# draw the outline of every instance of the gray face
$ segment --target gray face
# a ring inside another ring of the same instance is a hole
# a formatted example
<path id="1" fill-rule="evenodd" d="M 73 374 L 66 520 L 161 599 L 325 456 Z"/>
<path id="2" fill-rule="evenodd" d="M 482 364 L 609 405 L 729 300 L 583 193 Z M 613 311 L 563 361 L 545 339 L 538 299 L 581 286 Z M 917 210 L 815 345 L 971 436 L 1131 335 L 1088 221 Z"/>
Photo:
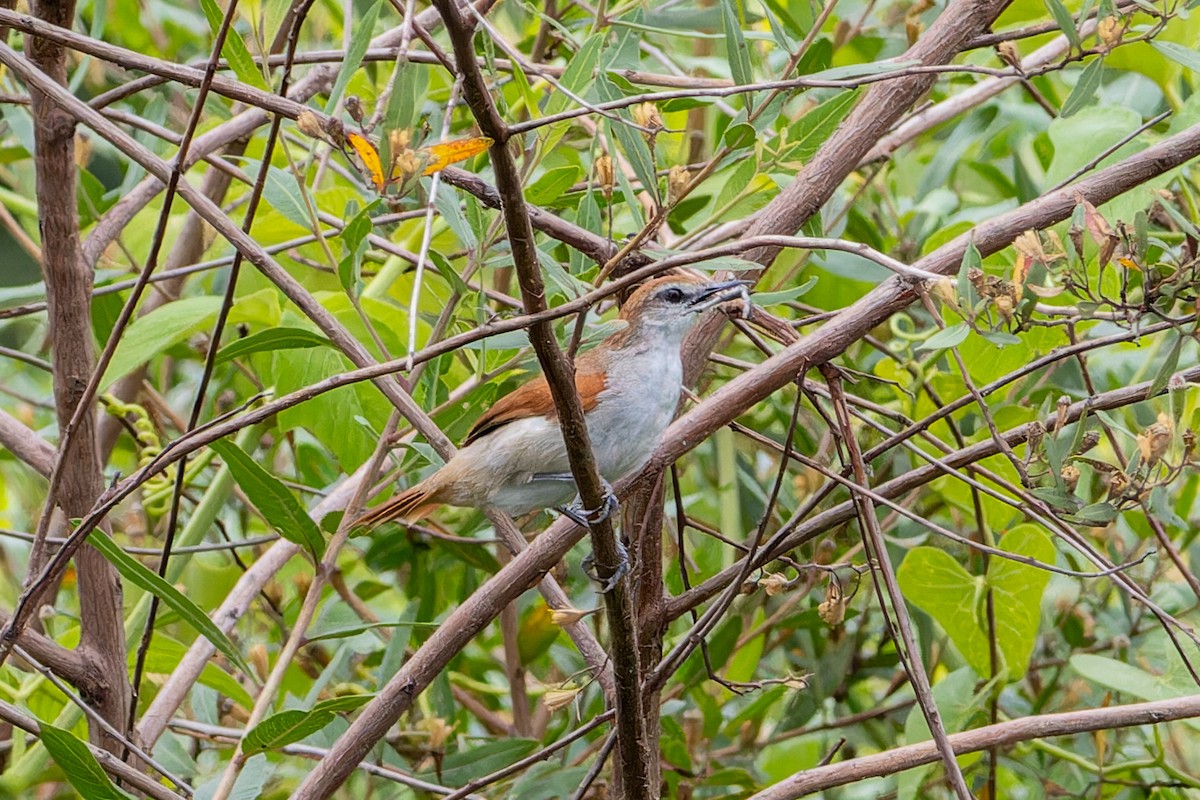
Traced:
<path id="1" fill-rule="evenodd" d="M 746 281 L 734 280 L 730 281 L 699 283 L 684 281 L 667 283 L 657 288 L 646 301 L 642 311 L 642 323 L 658 327 L 666 327 L 674 331 L 686 332 L 698 318 L 699 313 L 727 301 L 741 298 L 748 303 L 748 294 Z"/>

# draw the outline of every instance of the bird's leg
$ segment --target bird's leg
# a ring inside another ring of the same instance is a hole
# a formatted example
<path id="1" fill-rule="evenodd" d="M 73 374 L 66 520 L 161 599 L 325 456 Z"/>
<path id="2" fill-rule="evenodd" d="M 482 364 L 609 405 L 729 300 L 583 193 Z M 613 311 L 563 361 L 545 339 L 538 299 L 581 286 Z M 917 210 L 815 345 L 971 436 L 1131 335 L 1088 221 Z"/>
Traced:
<path id="1" fill-rule="evenodd" d="M 578 496 L 573 504 L 556 507 L 557 511 L 571 520 L 581 527 L 588 529 L 593 525 L 608 519 L 620 506 L 610 483 L 601 476 L 603 495 L 601 507 L 597 509 L 584 509 Z M 617 542 L 619 561 L 613 574 L 607 579 L 600 578 L 595 569 L 593 552 L 584 557 L 582 564 L 585 574 L 594 581 L 602 584 L 601 593 L 609 593 L 630 570 L 628 551 L 618 537 Z M 565 473 L 539 473 L 534 475 L 534 480 L 566 480 L 573 481 L 573 476 Z"/>
<path id="2" fill-rule="evenodd" d="M 611 485 L 606 479 L 600 477 L 603 494 L 601 506 L 597 509 L 583 509 L 581 499 L 577 496 L 574 502 L 568 505 L 556 507 L 557 511 L 582 527 L 589 528 L 593 525 L 608 519 L 618 508 L 619 504 Z M 541 480 L 574 481 L 573 475 L 566 473 L 535 473 L 532 480 Z"/>
<path id="3" fill-rule="evenodd" d="M 595 566 L 594 551 L 584 557 L 581 565 L 586 575 L 592 580 L 601 584 L 601 592 L 606 594 L 612 591 L 623 577 L 629 573 L 630 565 L 627 548 L 618 536 L 617 543 L 619 561 L 612 575 L 606 579 L 602 578 L 596 571 Z"/>

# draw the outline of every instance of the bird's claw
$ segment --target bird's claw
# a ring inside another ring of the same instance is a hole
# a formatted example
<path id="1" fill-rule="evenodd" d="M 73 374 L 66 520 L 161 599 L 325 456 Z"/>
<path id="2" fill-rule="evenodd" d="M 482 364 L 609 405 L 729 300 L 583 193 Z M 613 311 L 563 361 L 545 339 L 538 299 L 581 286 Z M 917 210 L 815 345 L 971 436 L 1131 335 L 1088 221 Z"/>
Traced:
<path id="1" fill-rule="evenodd" d="M 596 571 L 595 566 L 594 551 L 583 558 L 582 566 L 585 573 L 591 580 L 601 584 L 601 593 L 606 594 L 612 591 L 623 577 L 629 573 L 630 567 L 627 549 L 618 538 L 617 544 L 619 557 L 619 561 L 612 575 L 606 579 L 601 577 Z"/>
<path id="2" fill-rule="evenodd" d="M 601 478 L 603 495 L 600 507 L 595 509 L 587 509 L 583 507 L 582 500 L 577 497 L 575 501 L 568 506 L 561 506 L 557 510 L 581 527 L 589 529 L 593 526 L 610 518 L 619 506 L 619 502 L 607 480 Z"/>

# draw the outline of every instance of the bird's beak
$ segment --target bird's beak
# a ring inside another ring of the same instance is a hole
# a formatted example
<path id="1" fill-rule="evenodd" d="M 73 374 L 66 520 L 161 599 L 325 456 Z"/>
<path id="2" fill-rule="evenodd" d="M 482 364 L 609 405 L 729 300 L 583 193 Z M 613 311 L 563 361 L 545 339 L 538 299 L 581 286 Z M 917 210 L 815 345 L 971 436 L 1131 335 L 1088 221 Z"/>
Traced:
<path id="1" fill-rule="evenodd" d="M 752 282 L 738 279 L 727 281 L 710 283 L 702 287 L 693 299 L 688 304 L 689 310 L 695 313 L 699 313 L 731 300 L 740 299 L 748 311 L 750 303 L 748 287 Z"/>

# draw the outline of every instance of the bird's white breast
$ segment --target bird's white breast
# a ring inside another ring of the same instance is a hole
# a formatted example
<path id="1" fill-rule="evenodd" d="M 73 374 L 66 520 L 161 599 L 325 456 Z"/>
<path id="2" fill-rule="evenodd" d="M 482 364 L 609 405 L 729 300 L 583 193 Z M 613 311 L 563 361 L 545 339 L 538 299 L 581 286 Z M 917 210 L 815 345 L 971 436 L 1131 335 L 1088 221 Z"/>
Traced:
<path id="1" fill-rule="evenodd" d="M 512 420 L 463 448 L 444 470 L 452 493 L 446 501 L 456 505 L 478 505 L 485 502 L 515 514 L 562 505 L 571 501 L 578 494 L 572 480 L 535 479 L 535 475 L 556 474 L 570 476 L 570 466 L 558 422 L 541 416 Z M 628 348 L 615 354 L 607 368 L 606 388 L 597 395 L 596 406 L 585 415 L 598 470 L 611 483 L 642 466 L 655 449 L 661 435 L 674 417 L 682 387 L 682 368 L 677 344 L 666 343 L 657 348 Z"/>

